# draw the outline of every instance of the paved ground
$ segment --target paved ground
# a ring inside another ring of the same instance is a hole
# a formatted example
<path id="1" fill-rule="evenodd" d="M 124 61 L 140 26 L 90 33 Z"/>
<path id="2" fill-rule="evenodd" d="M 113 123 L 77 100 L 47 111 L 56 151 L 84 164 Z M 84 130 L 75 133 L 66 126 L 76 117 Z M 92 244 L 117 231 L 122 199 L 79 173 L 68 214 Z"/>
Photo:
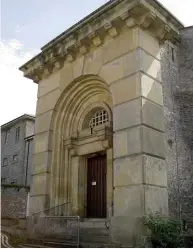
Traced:
<path id="1" fill-rule="evenodd" d="M 2 233 L 1 234 L 1 248 L 12 248 L 12 247 L 9 243 L 9 238 L 6 234 Z"/>

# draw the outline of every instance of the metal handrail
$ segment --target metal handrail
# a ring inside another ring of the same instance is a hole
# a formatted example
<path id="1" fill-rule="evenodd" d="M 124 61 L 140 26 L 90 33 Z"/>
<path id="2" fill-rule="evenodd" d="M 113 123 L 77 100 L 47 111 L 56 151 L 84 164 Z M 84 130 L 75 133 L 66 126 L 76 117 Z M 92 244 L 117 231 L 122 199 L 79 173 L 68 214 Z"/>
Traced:
<path id="1" fill-rule="evenodd" d="M 66 202 L 66 203 L 61 204 L 53 207 L 47 208 L 43 210 L 33 213 L 32 216 L 40 214 L 53 209 L 60 207 L 64 205 L 70 204 L 70 202 Z"/>

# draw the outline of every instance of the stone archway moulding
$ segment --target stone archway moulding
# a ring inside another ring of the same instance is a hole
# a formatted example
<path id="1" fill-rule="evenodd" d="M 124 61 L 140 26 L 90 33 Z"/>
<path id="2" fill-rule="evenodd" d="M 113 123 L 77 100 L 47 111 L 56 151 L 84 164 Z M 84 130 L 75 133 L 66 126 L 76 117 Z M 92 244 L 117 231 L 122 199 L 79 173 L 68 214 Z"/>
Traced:
<path id="1" fill-rule="evenodd" d="M 92 108 L 98 107 L 105 108 L 109 115 L 111 121 L 112 119 L 112 101 L 111 94 L 107 85 L 99 77 L 93 76 L 85 76 L 79 80 L 73 81 L 60 97 L 56 105 L 54 114 L 52 118 L 51 125 L 53 127 L 53 131 L 50 135 L 52 138 L 52 149 L 51 172 L 50 178 L 51 184 L 48 185 L 51 186 L 50 192 L 51 194 L 51 206 L 61 204 L 70 198 L 70 182 L 71 177 L 70 168 L 71 157 L 77 155 L 85 154 L 87 150 L 84 144 L 95 143 L 100 148 L 104 150 L 112 146 L 112 126 L 108 127 L 103 127 L 99 129 L 94 129 L 94 134 L 90 135 L 89 139 L 89 132 L 86 136 L 82 135 L 78 136 L 78 130 L 80 133 L 82 123 L 88 112 L 92 110 Z M 81 148 L 77 154 L 77 148 Z"/>

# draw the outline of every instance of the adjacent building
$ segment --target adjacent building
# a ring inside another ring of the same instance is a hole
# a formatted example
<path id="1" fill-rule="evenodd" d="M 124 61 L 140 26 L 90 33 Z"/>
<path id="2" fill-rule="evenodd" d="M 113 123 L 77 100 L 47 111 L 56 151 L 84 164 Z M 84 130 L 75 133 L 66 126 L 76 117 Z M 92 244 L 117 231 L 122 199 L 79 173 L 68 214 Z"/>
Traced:
<path id="1" fill-rule="evenodd" d="M 2 196 L 2 216 L 14 216 L 18 217 L 25 216 L 27 198 L 29 190 L 31 179 L 32 162 L 33 148 L 34 126 L 35 121 L 35 117 L 30 115 L 25 114 L 1 126 L 1 174 Z"/>

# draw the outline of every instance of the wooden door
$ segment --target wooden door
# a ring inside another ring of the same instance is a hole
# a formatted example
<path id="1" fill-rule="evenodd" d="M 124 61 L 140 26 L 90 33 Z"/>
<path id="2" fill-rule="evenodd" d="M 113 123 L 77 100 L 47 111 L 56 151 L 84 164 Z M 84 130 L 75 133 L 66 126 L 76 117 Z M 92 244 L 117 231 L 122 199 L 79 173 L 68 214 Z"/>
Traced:
<path id="1" fill-rule="evenodd" d="M 87 180 L 87 217 L 90 218 L 105 218 L 106 216 L 106 174 L 107 168 L 106 159 L 106 155 L 99 155 L 101 154 L 88 158 Z"/>

